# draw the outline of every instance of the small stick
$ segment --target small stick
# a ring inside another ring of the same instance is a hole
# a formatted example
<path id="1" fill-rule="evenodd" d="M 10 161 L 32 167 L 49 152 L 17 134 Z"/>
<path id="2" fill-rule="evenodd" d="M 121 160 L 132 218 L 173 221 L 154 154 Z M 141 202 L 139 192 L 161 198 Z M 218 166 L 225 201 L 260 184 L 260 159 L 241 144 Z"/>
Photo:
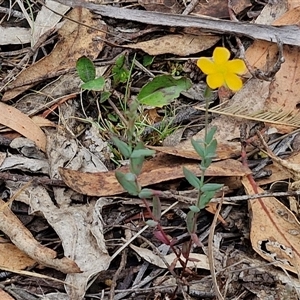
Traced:
<path id="1" fill-rule="evenodd" d="M 214 291 L 216 295 L 219 300 L 224 300 L 224 298 L 221 293 L 219 289 L 218 284 L 216 278 L 215 266 L 214 262 L 213 247 L 213 241 L 215 229 L 218 219 L 221 209 L 223 201 L 223 199 L 221 199 L 221 201 L 217 210 L 214 216 L 214 218 L 210 228 L 210 231 L 208 239 L 208 257 L 210 270 L 212 278 L 213 288 L 214 286 Z"/>

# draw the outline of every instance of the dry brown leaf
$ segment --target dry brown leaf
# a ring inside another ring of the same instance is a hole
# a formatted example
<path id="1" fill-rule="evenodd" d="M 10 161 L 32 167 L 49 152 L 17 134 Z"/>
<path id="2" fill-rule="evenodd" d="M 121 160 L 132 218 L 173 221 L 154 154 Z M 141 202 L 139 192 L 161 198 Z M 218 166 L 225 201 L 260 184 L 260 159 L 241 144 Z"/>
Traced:
<path id="1" fill-rule="evenodd" d="M 164 0 L 160 1 L 146 0 L 138 0 L 139 5 L 143 6 L 146 10 L 151 11 L 155 11 L 165 13 L 171 13 L 175 14 L 180 12 L 181 11 L 181 7 L 178 1 L 176 0 Z"/>
<path id="2" fill-rule="evenodd" d="M 0 245 L 0 269 L 2 268 L 1 267 L 5 267 L 16 270 L 20 270 L 24 269 L 28 267 L 31 267 L 37 262 L 31 258 L 26 254 L 22 251 L 20 250 L 14 245 L 10 243 L 1 243 Z"/>
<path id="3" fill-rule="evenodd" d="M 34 123 L 40 127 L 58 127 L 56 126 L 58 125 L 53 122 L 41 116 L 34 116 L 31 118 Z"/>
<path id="4" fill-rule="evenodd" d="M 197 153 L 194 149 L 189 140 L 186 141 L 181 143 L 180 143 L 174 147 L 156 146 L 148 146 L 149 149 L 152 149 L 163 153 L 170 154 L 175 156 L 182 157 L 190 159 L 200 160 L 201 159 Z M 217 156 L 215 160 L 227 159 L 228 158 L 235 157 L 240 155 L 240 144 L 236 142 L 237 143 L 231 143 L 230 145 L 225 143 L 219 142 L 218 145 L 217 152 Z M 193 138 L 198 139 L 196 138 L 201 138 L 200 133 L 198 136 L 198 134 Z"/>
<path id="5" fill-rule="evenodd" d="M 208 204 L 205 208 L 206 211 L 210 212 L 210 213 L 215 215 L 218 209 L 218 207 L 219 203 L 217 203 L 211 202 L 213 203 L 208 203 Z M 225 226 L 228 226 L 228 224 L 220 214 L 218 216 L 218 221 L 222 223 L 224 227 Z"/>
<path id="6" fill-rule="evenodd" d="M 64 273 L 74 273 L 81 272 L 77 265 L 73 261 L 66 257 L 59 259 L 57 257 L 57 253 L 53 250 L 42 245 L 37 241 L 34 238 L 31 233 L 14 214 L 7 205 L 1 198 L 0 201 L 0 230 L 7 235 L 16 246 L 30 257 L 35 260 L 41 264 L 60 271 Z"/>
<path id="7" fill-rule="evenodd" d="M 181 56 L 184 56 L 200 52 L 209 48 L 216 44 L 221 37 L 209 35 L 199 35 L 183 34 L 182 35 L 174 34 L 172 35 L 168 35 L 151 40 L 134 44 L 130 44 L 125 46 L 134 49 L 140 49 L 149 54 L 150 55 L 158 55 L 163 54 L 170 53 Z"/>
<path id="8" fill-rule="evenodd" d="M 130 244 L 130 247 L 136 252 L 144 259 L 148 262 L 162 268 L 166 269 L 167 267 L 163 260 L 151 250 L 145 248 L 141 248 L 133 245 L 134 244 Z M 207 256 L 203 254 L 195 253 L 190 253 L 189 257 L 194 260 L 192 261 L 188 261 L 187 267 L 191 268 L 204 269 L 209 270 L 209 265 Z M 176 257 L 174 253 L 170 253 L 172 254 L 164 255 L 164 258 L 169 265 L 172 265 Z M 180 262 L 177 261 L 175 268 L 180 268 L 181 266 Z M 186 260 L 185 259 L 182 254 L 181 257 L 184 262 Z"/>
<path id="9" fill-rule="evenodd" d="M 8 91 L 5 93 L 2 100 L 6 101 L 15 97 L 30 88 L 32 84 L 26 85 L 26 82 L 32 82 L 36 83 L 46 78 L 55 77 L 58 71 L 67 71 L 75 68 L 77 59 L 85 55 L 92 59 L 96 58 L 103 47 L 103 38 L 105 38 L 105 33 L 83 26 L 76 22 L 84 23 L 86 25 L 98 28 L 102 30 L 106 30 L 106 27 L 103 22 L 98 19 L 93 18 L 93 14 L 89 10 L 82 8 L 75 8 L 66 16 L 75 21 L 66 20 L 59 32 L 60 39 L 56 46 L 50 54 L 37 62 L 23 71 L 19 75 L 13 83 L 14 85 L 24 84 L 24 86 Z"/>
<path id="10" fill-rule="evenodd" d="M 204 15 L 217 18 L 227 18 L 229 17 L 228 8 L 228 2 L 222 0 L 218 0 L 216 1 L 208 1 L 201 3 L 198 4 L 193 11 L 194 16 L 195 15 Z M 250 0 L 231 0 L 231 6 L 236 14 L 240 13 L 242 11 L 246 8 L 252 5 Z"/>
<path id="11" fill-rule="evenodd" d="M 46 137 L 44 133 L 39 126 L 34 123 L 29 117 L 21 112 L 17 109 L 11 106 L 4 103 L 0 102 L 0 123 L 16 131 L 31 140 L 35 142 L 36 146 L 40 149 L 45 152 L 46 146 Z"/>
<path id="12" fill-rule="evenodd" d="M 292 8 L 299 7 L 300 5 L 299 0 L 288 0 L 288 4 L 289 10 L 294 9 Z"/>
<path id="13" fill-rule="evenodd" d="M 288 112 L 293 112 L 297 115 L 298 111 L 297 106 L 299 102 L 298 94 L 300 78 L 300 68 L 298 68 L 299 62 L 300 60 L 299 47 L 283 45 L 283 54 L 285 61 L 276 75 L 274 80 L 271 83 L 269 88 L 270 92 L 264 107 L 264 110 L 270 110 L 283 109 Z M 267 70 L 271 68 L 277 58 L 278 48 L 276 44 L 262 41 L 255 41 L 247 50 L 246 57 L 250 65 L 263 70 Z M 286 13 L 274 22 L 272 25 L 300 25 L 300 7 L 296 7 Z M 292 127 L 273 125 L 279 130 L 284 133 L 289 132 L 294 129 Z"/>
<path id="14" fill-rule="evenodd" d="M 261 256 L 269 262 L 276 262 L 275 265 L 296 273 L 300 273 L 300 224 L 292 212 L 285 206 L 275 198 L 271 197 L 272 198 L 260 198 L 248 201 L 251 214 L 251 227 L 250 238 L 253 249 Z M 256 193 L 253 188 L 247 177 L 243 177 L 242 182 L 248 194 L 254 194 Z M 258 193 L 264 192 L 262 188 L 258 188 Z"/>
<path id="15" fill-rule="evenodd" d="M 7 293 L 1 289 L 0 290 L 0 299 L 3 300 L 14 300 L 14 298 L 12 297 Z"/>
<path id="16" fill-rule="evenodd" d="M 60 174 L 67 185 L 74 190 L 82 194 L 93 196 L 105 196 L 119 194 L 125 192 L 118 182 L 115 176 L 115 171 L 96 173 L 85 173 L 62 168 L 60 168 Z M 184 166 L 197 175 L 200 176 L 199 162 L 191 161 L 168 155 L 160 154 L 153 159 L 145 162 L 141 173 L 138 178 L 139 182 L 142 186 L 146 186 L 162 182 L 184 177 L 182 168 Z M 211 165 L 206 172 L 206 176 L 243 176 L 252 172 L 249 169 L 245 167 L 239 162 L 235 160 L 223 160 L 225 161 L 216 162 Z M 128 172 L 128 167 L 122 167 L 117 171 Z"/>

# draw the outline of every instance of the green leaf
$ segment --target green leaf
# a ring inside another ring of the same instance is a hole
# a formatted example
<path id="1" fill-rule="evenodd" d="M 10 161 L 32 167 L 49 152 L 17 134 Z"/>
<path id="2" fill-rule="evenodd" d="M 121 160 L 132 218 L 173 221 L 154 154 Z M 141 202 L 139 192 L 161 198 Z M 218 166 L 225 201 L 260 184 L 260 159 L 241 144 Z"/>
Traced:
<path id="1" fill-rule="evenodd" d="M 201 162 L 200 164 L 200 168 L 201 170 L 205 170 L 211 165 L 212 161 L 212 159 L 206 156 Z"/>
<path id="2" fill-rule="evenodd" d="M 125 62 L 125 57 L 124 55 L 120 55 L 116 60 L 115 63 L 115 67 L 120 69 L 121 68 L 122 68 Z"/>
<path id="3" fill-rule="evenodd" d="M 155 107 L 161 107 L 170 103 L 179 96 L 180 92 L 187 90 L 193 85 L 190 80 L 186 78 L 182 78 L 176 79 L 169 75 L 162 75 L 156 77 L 150 82 L 145 85 L 141 90 L 137 97 L 140 102 L 145 105 L 149 105 Z"/>
<path id="4" fill-rule="evenodd" d="M 132 152 L 132 150 L 128 144 L 127 146 L 127 144 L 116 137 L 113 137 L 111 138 L 116 147 L 118 148 L 121 153 L 125 158 L 129 158 Z"/>
<path id="5" fill-rule="evenodd" d="M 151 156 L 155 154 L 155 151 L 154 150 L 146 149 L 134 149 L 131 154 L 130 158 L 134 158 L 143 157 Z"/>
<path id="6" fill-rule="evenodd" d="M 143 188 L 140 192 L 138 196 L 142 199 L 143 198 L 152 198 L 154 195 L 154 193 L 152 189 L 144 188 Z"/>
<path id="7" fill-rule="evenodd" d="M 100 102 L 100 103 L 104 103 L 108 98 L 109 100 L 109 98 L 111 95 L 111 93 L 107 91 L 105 91 L 101 93 Z"/>
<path id="8" fill-rule="evenodd" d="M 192 212 L 196 213 L 200 212 L 200 210 L 197 206 L 193 205 L 194 206 L 190 206 L 189 208 Z"/>
<path id="9" fill-rule="evenodd" d="M 128 79 L 130 74 L 129 70 L 125 67 L 125 56 L 123 55 L 116 60 L 115 65 L 112 69 L 113 79 L 115 84 L 128 82 L 127 81 Z"/>
<path id="10" fill-rule="evenodd" d="M 143 66 L 147 67 L 148 66 L 152 64 L 154 60 L 154 56 L 146 55 L 144 55 L 143 58 L 143 63 L 142 61 Z"/>
<path id="11" fill-rule="evenodd" d="M 194 187 L 199 190 L 201 189 L 201 182 L 196 175 L 189 170 L 187 168 L 183 167 L 183 172 L 185 177 L 190 184 Z"/>
<path id="12" fill-rule="evenodd" d="M 207 192 L 201 195 L 199 202 L 197 203 L 197 207 L 198 206 L 200 210 L 204 208 L 205 208 L 205 207 L 210 201 L 213 197 L 215 193 L 214 191 L 210 191 L 208 192 Z"/>
<path id="13" fill-rule="evenodd" d="M 153 208 L 152 213 L 156 220 L 160 220 L 161 218 L 161 203 L 159 197 L 155 196 L 153 198 Z"/>
<path id="14" fill-rule="evenodd" d="M 204 96 L 206 99 L 210 99 L 212 95 L 212 91 L 210 87 L 208 86 L 207 86 L 204 92 Z"/>
<path id="15" fill-rule="evenodd" d="M 207 133 L 206 138 L 205 136 L 205 140 L 206 144 L 210 144 L 214 136 L 217 129 L 216 125 L 215 127 L 214 125 Z"/>
<path id="16" fill-rule="evenodd" d="M 201 191 L 204 192 L 211 192 L 209 191 L 215 192 L 222 188 L 223 186 L 223 184 L 211 183 L 207 183 L 205 184 L 201 187 Z"/>
<path id="17" fill-rule="evenodd" d="M 108 119 L 113 122 L 117 122 L 119 119 L 117 115 L 113 113 L 108 113 L 107 116 Z"/>
<path id="18" fill-rule="evenodd" d="M 101 91 L 104 89 L 105 85 L 105 79 L 103 77 L 99 77 L 99 78 L 94 79 L 84 83 L 81 87 L 86 90 Z"/>
<path id="19" fill-rule="evenodd" d="M 135 158 L 130 158 L 130 172 L 134 173 L 137 177 L 140 174 L 143 166 L 143 161 L 144 163 L 145 157 L 143 156 Z"/>
<path id="20" fill-rule="evenodd" d="M 216 156 L 217 142 L 217 140 L 213 139 L 215 140 L 212 140 L 210 144 L 206 147 L 206 157 L 208 157 L 212 158 Z"/>
<path id="21" fill-rule="evenodd" d="M 138 176 L 140 173 L 142 169 L 143 163 L 145 159 L 145 156 L 143 155 L 138 155 L 139 152 L 137 151 L 144 150 L 149 150 L 147 149 L 146 149 L 143 142 L 138 142 L 130 156 L 130 171 Z M 135 152 L 135 154 L 132 153 Z"/>
<path id="22" fill-rule="evenodd" d="M 206 155 L 205 148 L 203 147 L 203 143 L 200 142 L 193 139 L 191 139 L 191 141 L 192 145 L 199 156 L 199 157 L 203 159 Z"/>
<path id="23" fill-rule="evenodd" d="M 127 173 L 125 174 L 118 171 L 117 172 L 116 170 L 115 175 L 118 181 L 125 190 L 130 194 L 134 196 L 137 196 L 139 193 L 141 189 L 137 182 L 136 177 L 135 175 L 131 173 Z"/>
<path id="24" fill-rule="evenodd" d="M 153 220 L 147 220 L 145 223 L 150 227 L 156 227 L 158 224 L 159 223 Z"/>
<path id="25" fill-rule="evenodd" d="M 187 227 L 188 232 L 191 234 L 195 232 L 195 224 L 196 224 L 195 220 L 196 216 L 197 216 L 195 212 L 191 211 L 189 211 L 187 215 L 186 221 Z"/>
<path id="26" fill-rule="evenodd" d="M 83 82 L 87 82 L 92 80 L 95 79 L 96 73 L 95 67 L 93 62 L 88 58 L 84 56 L 80 58 L 79 58 L 76 63 L 76 69 L 78 74 L 80 78 Z"/>

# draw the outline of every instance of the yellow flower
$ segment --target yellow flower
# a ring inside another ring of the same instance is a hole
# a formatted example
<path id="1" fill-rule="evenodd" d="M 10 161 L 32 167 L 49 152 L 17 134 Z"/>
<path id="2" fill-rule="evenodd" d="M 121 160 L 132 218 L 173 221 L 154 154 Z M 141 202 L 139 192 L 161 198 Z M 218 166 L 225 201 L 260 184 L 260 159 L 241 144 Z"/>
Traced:
<path id="1" fill-rule="evenodd" d="M 223 86 L 227 87 L 233 91 L 239 91 L 242 87 L 243 83 L 239 76 L 246 72 L 246 67 L 244 61 L 240 59 L 229 60 L 230 56 L 229 50 L 223 47 L 216 47 L 213 53 L 213 58 L 201 57 L 197 62 L 197 66 L 201 69 L 203 73 L 207 75 L 207 79 L 206 80 L 208 85 L 211 89 L 215 89 L 219 87 Z"/>

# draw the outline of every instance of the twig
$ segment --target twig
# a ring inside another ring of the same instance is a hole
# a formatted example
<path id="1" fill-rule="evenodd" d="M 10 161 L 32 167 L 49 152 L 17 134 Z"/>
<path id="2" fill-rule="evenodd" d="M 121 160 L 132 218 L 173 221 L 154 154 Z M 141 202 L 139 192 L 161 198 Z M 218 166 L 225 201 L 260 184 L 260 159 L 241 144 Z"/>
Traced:
<path id="1" fill-rule="evenodd" d="M 206 31 L 214 33 L 241 35 L 247 36 L 253 39 L 268 40 L 266 41 L 276 42 L 276 36 L 285 44 L 300 46 L 300 29 L 298 25 L 276 26 L 238 22 L 209 18 L 171 14 L 166 14 L 162 13 L 138 10 L 132 10 L 104 5 L 100 5 L 85 1 L 77 0 L 55 0 L 58 2 L 75 7 L 76 6 L 84 7 L 91 10 L 100 15 L 113 18 L 140 22 L 148 24 L 157 25 L 181 27 L 193 27 L 200 28 Z"/>
<path id="2" fill-rule="evenodd" d="M 110 297 L 109 295 L 110 300 L 114 300 L 115 298 L 115 289 L 117 285 L 117 281 L 122 270 L 125 268 L 127 259 L 127 249 L 126 249 L 122 252 L 122 256 L 121 261 L 119 267 L 113 277 L 110 292 Z"/>
<path id="3" fill-rule="evenodd" d="M 225 202 L 231 202 L 244 201 L 253 200 L 259 198 L 275 197 L 296 196 L 300 196 L 300 190 L 296 191 L 276 192 L 256 193 L 258 194 L 248 195 L 234 196 L 230 197 L 216 198 L 211 198 L 213 199 L 209 202 L 219 202 L 223 199 L 225 204 Z M 193 204 L 195 202 L 195 198 L 179 195 L 177 195 L 167 191 L 164 191 L 163 195 L 160 197 L 166 199 L 175 198 L 177 201 L 182 202 L 189 204 Z"/>
<path id="4" fill-rule="evenodd" d="M 64 181 L 56 179 L 51 179 L 47 177 L 43 176 L 39 177 L 40 176 L 33 176 L 16 174 L 12 174 L 8 172 L 0 172 L 0 180 L 8 181 L 6 180 L 8 180 L 16 182 L 25 182 L 32 181 L 32 184 L 50 185 L 53 186 L 65 187 L 67 186 L 64 182 Z"/>
<path id="5" fill-rule="evenodd" d="M 182 15 L 189 15 L 194 9 L 198 4 L 199 2 L 199 0 L 192 0 L 185 9 L 182 13 Z"/>
<path id="6" fill-rule="evenodd" d="M 214 291 L 216 295 L 219 300 L 224 300 L 224 299 L 219 289 L 216 278 L 215 266 L 214 261 L 213 247 L 213 243 L 214 233 L 216 225 L 221 209 L 223 201 L 223 199 L 221 199 L 221 201 L 217 210 L 214 216 L 214 218 L 210 228 L 210 231 L 208 239 L 208 257 L 210 270 L 212 278 L 213 288 L 214 286 Z"/>

